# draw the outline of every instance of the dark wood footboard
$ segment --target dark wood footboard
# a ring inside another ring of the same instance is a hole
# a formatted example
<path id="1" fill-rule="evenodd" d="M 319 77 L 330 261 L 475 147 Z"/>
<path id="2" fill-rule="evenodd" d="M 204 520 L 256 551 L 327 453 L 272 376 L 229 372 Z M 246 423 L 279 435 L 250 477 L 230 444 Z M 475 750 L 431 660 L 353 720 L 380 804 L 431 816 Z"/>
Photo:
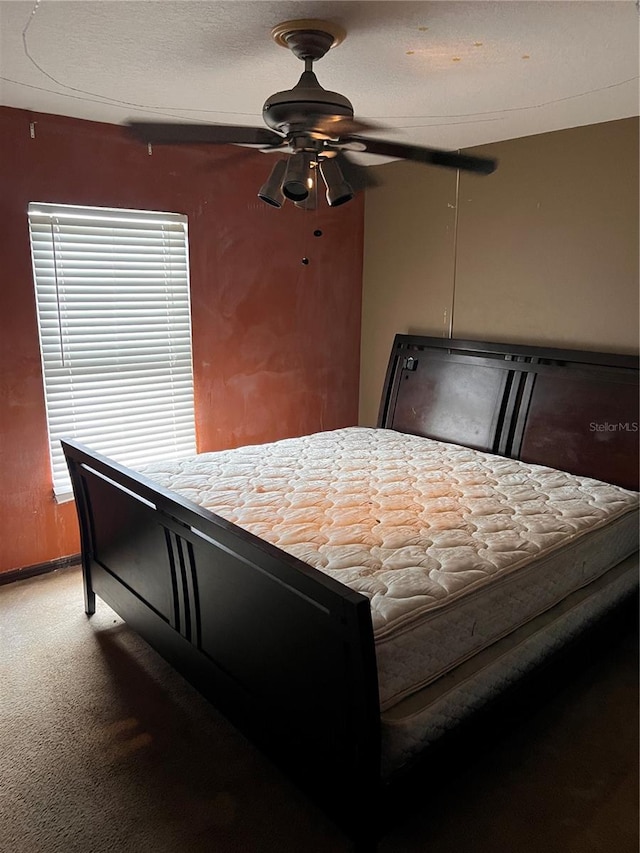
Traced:
<path id="1" fill-rule="evenodd" d="M 67 440 L 63 445 L 72 479 L 80 523 L 87 613 L 94 612 L 96 594 L 287 771 L 353 833 L 361 835 L 356 797 L 374 803 L 379 779 L 379 706 L 372 626 L 368 599 L 228 522 L 78 444 Z M 346 802 L 351 814 L 342 813 Z"/>

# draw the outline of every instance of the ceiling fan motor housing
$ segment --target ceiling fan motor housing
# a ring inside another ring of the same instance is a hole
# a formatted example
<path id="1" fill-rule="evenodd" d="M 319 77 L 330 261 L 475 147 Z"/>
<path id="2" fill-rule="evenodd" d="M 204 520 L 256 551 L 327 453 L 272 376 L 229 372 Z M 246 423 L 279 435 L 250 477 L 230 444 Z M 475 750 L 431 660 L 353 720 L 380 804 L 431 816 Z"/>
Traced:
<path id="1" fill-rule="evenodd" d="M 309 116 L 320 116 L 327 117 L 332 116 L 353 118 L 354 110 L 350 101 L 344 95 L 326 90 L 320 85 L 313 71 L 305 71 L 301 76 L 299 82 L 294 88 L 273 94 L 266 101 L 263 107 L 263 118 L 266 124 L 273 129 L 287 132 L 289 125 L 304 121 Z"/>

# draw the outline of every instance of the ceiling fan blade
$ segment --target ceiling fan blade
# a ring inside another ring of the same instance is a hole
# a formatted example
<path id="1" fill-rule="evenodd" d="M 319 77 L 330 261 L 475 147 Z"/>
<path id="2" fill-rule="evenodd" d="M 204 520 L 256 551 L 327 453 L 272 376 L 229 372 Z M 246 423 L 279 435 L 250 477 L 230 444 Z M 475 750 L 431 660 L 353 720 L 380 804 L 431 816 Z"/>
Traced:
<path id="1" fill-rule="evenodd" d="M 346 142 L 352 141 L 362 143 L 366 146 L 366 153 L 376 154 L 451 168 L 456 168 L 481 174 L 491 174 L 496 168 L 497 162 L 492 159 L 462 154 L 458 153 L 397 142 L 353 136 L 342 140 Z"/>
<path id="2" fill-rule="evenodd" d="M 128 122 L 128 127 L 133 134 L 143 142 L 155 144 L 173 144 L 196 143 L 231 144 L 280 145 L 284 140 L 281 135 L 265 128 L 219 124 L 210 125 L 204 124 L 190 124 L 146 122 L 134 122 Z"/>
<path id="3" fill-rule="evenodd" d="M 342 151 L 338 151 L 333 158 L 340 168 L 346 180 L 356 192 L 375 187 L 379 185 L 379 181 L 374 176 L 371 169 L 356 163 Z"/>

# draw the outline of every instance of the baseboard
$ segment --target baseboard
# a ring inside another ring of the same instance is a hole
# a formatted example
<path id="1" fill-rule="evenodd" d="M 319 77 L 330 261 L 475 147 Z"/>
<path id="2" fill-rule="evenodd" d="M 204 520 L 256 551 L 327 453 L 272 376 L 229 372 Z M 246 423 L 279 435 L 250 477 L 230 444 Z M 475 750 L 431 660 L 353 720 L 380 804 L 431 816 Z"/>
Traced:
<path id="1" fill-rule="evenodd" d="M 79 564 L 81 559 L 80 554 L 75 554 L 49 561 L 17 569 L 4 572 L 0 572 L 0 585 L 22 580 L 75 565 Z"/>

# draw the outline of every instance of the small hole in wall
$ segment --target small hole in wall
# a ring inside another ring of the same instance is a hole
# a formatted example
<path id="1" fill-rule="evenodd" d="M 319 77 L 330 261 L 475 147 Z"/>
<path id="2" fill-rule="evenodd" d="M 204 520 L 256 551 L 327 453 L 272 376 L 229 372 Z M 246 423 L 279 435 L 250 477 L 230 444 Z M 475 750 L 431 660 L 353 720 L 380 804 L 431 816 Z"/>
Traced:
<path id="1" fill-rule="evenodd" d="M 303 257 L 301 262 L 302 262 L 303 265 L 307 265 L 309 264 L 309 260 L 307 257 Z"/>
<path id="2" fill-rule="evenodd" d="M 322 230 L 318 229 L 315 229 L 313 233 L 315 237 L 319 237 L 323 235 L 323 234 Z"/>

